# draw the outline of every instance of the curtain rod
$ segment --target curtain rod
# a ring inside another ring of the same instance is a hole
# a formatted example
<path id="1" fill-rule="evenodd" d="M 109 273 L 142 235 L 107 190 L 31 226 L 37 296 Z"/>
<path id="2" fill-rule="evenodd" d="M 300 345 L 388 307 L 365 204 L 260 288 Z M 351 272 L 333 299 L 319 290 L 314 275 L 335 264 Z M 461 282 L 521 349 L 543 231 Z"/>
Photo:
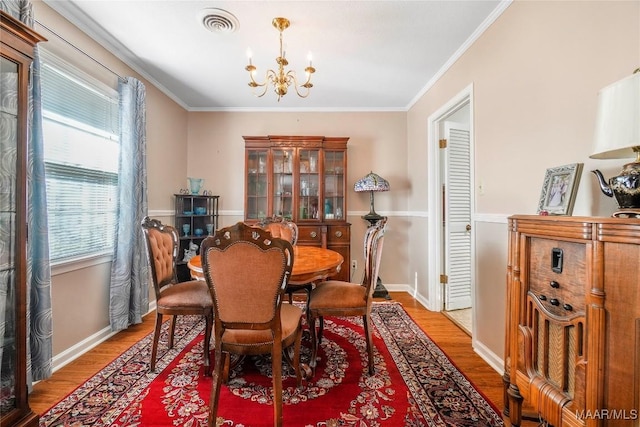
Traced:
<path id="1" fill-rule="evenodd" d="M 119 78 L 126 81 L 127 79 L 121 76 L 117 73 L 90 55 L 86 52 L 79 48 L 69 41 L 51 29 L 35 19 L 35 23 L 37 24 L 62 41 L 94 62 Z"/>

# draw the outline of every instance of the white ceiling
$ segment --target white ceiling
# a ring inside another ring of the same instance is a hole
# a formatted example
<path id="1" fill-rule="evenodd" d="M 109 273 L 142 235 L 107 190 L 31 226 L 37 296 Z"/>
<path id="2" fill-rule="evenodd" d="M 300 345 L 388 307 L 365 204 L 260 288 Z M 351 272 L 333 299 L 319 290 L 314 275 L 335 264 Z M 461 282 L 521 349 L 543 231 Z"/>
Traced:
<path id="1" fill-rule="evenodd" d="M 348 1 L 266 1 L 110 0 L 44 0 L 47 4 L 104 46 L 189 111 L 262 111 L 266 110 L 329 111 L 405 111 L 510 4 L 510 0 Z M 263 81 L 266 69 L 275 69 L 279 46 L 278 32 L 270 22 L 277 16 L 289 18 L 291 25 L 282 35 L 290 68 L 303 78 L 309 51 L 313 56 L 313 65 L 317 70 L 312 79 L 314 85 L 308 98 L 299 98 L 292 88 L 279 102 L 271 89 L 261 98 L 255 97 L 248 85 L 247 48 L 253 52 L 253 64 L 259 68 L 256 80 Z M 200 14 L 206 8 L 218 8 L 233 14 L 239 23 L 236 32 L 215 33 L 202 26 Z"/>

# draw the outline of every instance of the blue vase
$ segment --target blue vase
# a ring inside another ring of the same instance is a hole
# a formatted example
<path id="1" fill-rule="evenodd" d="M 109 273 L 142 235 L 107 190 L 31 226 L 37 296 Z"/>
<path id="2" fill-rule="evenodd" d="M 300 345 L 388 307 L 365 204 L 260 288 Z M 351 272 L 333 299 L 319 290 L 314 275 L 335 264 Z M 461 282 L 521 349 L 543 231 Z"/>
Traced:
<path id="1" fill-rule="evenodd" d="M 332 210 L 332 205 L 330 200 L 329 199 L 325 199 L 324 209 L 325 215 L 331 214 Z"/>
<path id="2" fill-rule="evenodd" d="M 190 190 L 192 195 L 198 195 L 200 192 L 204 179 L 198 178 L 187 178 L 189 182 L 189 184 Z"/>

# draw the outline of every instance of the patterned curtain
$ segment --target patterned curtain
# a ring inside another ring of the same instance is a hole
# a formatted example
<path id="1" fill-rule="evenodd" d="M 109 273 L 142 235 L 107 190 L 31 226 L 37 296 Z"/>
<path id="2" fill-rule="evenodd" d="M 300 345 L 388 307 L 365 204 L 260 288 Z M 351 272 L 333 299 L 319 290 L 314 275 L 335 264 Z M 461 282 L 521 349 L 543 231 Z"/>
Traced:
<path id="1" fill-rule="evenodd" d="M 36 46 L 30 82 L 28 129 L 29 146 L 27 179 L 28 183 L 28 219 L 29 239 L 27 249 L 27 286 L 28 290 L 27 311 L 28 336 L 27 347 L 30 355 L 27 359 L 27 369 L 30 382 L 48 378 L 52 372 L 52 320 L 51 297 L 51 274 L 49 258 L 47 207 L 43 144 L 40 74 L 40 63 L 38 49 Z M 0 8 L 33 28 L 34 20 L 31 0 L 0 0 Z"/>
<path id="2" fill-rule="evenodd" d="M 121 144 L 119 174 L 119 208 L 113 261 L 112 262 L 110 288 L 110 322 L 112 331 L 122 330 L 133 324 L 142 323 L 142 316 L 149 310 L 148 271 L 142 232 L 140 225 L 142 220 L 147 214 L 146 130 L 145 86 L 138 80 L 130 77 L 119 83 L 120 105 L 120 140 Z"/>

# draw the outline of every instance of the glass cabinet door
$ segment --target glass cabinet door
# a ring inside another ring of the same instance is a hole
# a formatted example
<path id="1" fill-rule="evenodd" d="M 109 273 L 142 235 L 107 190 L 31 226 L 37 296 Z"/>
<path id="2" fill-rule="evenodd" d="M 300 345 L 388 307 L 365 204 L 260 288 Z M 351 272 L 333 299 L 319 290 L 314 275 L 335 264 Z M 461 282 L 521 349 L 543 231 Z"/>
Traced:
<path id="1" fill-rule="evenodd" d="M 345 210 L 345 151 L 324 150 L 324 181 L 323 185 L 324 191 L 324 196 L 323 211 L 325 220 L 343 220 L 346 213 Z"/>
<path id="2" fill-rule="evenodd" d="M 16 201 L 17 179 L 16 167 L 18 132 L 18 65 L 5 58 L 0 58 L 0 120 L 2 131 L 0 135 L 0 154 L 3 161 L 0 171 L 0 419 L 17 407 L 16 385 L 18 368 L 17 306 L 16 281 Z"/>
<path id="3" fill-rule="evenodd" d="M 246 219 L 260 219 L 266 217 L 268 214 L 268 150 L 249 150 L 247 154 L 246 181 Z"/>
<path id="4" fill-rule="evenodd" d="M 298 191 L 299 195 L 299 207 L 298 220 L 319 219 L 319 194 L 320 182 L 319 163 L 320 151 L 317 149 L 299 149 L 299 176 L 300 178 Z"/>
<path id="5" fill-rule="evenodd" d="M 273 215 L 277 215 L 289 219 L 293 219 L 294 199 L 293 171 L 294 159 L 294 149 L 272 149 L 273 175 Z"/>

